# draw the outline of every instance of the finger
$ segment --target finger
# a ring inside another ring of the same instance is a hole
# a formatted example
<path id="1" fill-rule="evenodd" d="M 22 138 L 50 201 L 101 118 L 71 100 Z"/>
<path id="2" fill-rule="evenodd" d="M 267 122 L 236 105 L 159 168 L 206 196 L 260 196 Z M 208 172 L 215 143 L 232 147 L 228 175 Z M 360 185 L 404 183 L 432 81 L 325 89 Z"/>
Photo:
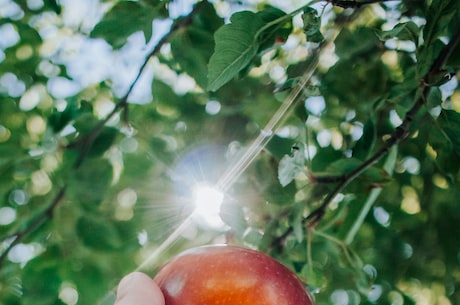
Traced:
<path id="1" fill-rule="evenodd" d="M 165 304 L 163 295 L 160 289 L 154 281 L 150 277 L 143 273 L 139 272 L 133 272 L 124 277 L 120 282 L 118 286 L 117 293 L 117 297 L 115 305 L 163 305 Z"/>

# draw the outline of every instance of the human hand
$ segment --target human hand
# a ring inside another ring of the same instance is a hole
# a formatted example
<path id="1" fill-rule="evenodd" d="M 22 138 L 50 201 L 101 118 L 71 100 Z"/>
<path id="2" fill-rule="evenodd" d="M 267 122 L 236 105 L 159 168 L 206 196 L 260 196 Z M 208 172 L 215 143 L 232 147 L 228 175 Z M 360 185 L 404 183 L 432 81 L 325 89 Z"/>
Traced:
<path id="1" fill-rule="evenodd" d="M 114 305 L 164 305 L 165 303 L 163 295 L 160 289 L 154 281 L 150 277 L 143 273 L 139 272 L 134 272 L 125 276 L 120 282 L 117 289 L 117 297 Z"/>

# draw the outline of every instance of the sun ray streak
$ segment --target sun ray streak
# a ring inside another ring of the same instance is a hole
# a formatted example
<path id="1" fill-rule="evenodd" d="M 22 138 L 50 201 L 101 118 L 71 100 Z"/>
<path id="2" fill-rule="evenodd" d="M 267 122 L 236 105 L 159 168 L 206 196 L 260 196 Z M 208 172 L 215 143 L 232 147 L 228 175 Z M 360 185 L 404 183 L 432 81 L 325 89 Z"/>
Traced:
<path id="1" fill-rule="evenodd" d="M 224 192 L 231 188 L 233 184 L 249 166 L 272 138 L 278 127 L 283 124 L 290 113 L 292 112 L 293 106 L 301 94 L 304 88 L 308 83 L 318 64 L 319 55 L 324 46 L 321 46 L 312 54 L 311 63 L 302 76 L 299 82 L 285 99 L 281 105 L 268 122 L 254 141 L 250 145 L 243 155 L 233 163 L 231 163 L 218 181 L 216 187 Z"/>
<path id="2" fill-rule="evenodd" d="M 319 57 L 323 49 L 329 45 L 329 43 L 322 43 L 312 54 L 310 64 L 300 79 L 298 83 L 284 100 L 278 109 L 241 157 L 230 163 L 217 182 L 215 186 L 218 190 L 225 194 L 232 186 L 241 175 L 252 163 L 258 155 L 265 147 L 271 139 L 278 128 L 285 122 L 287 118 L 292 112 L 293 106 L 300 96 L 305 86 L 307 85 L 316 69 L 318 64 Z M 133 271 L 141 271 L 155 264 L 160 256 L 166 249 L 174 244 L 177 240 L 189 227 L 193 222 L 193 210 L 177 228 Z M 114 294 L 116 288 L 109 292 L 98 305 L 104 305 Z M 200 163 L 200 170 L 203 170 Z"/>
<path id="3" fill-rule="evenodd" d="M 169 247 L 173 245 L 173 244 L 185 231 L 189 226 L 191 224 L 191 220 L 192 216 L 188 216 L 162 243 L 134 270 L 136 271 L 140 271 L 146 268 L 147 266 L 152 265 L 156 262 L 159 256 L 165 250 Z"/>

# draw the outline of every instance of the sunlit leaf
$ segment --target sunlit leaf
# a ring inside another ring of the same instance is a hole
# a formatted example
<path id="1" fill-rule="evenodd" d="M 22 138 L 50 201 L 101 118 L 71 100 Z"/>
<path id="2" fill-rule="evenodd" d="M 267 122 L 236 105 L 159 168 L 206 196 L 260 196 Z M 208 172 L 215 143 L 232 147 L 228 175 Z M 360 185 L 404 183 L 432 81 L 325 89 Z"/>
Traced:
<path id="1" fill-rule="evenodd" d="M 215 34 L 215 41 L 216 45 L 214 54 L 210 57 L 208 72 L 208 90 L 213 91 L 217 90 L 223 85 L 236 76 L 238 72 L 248 65 L 257 52 L 259 44 L 255 36 L 264 23 L 256 14 L 248 11 L 234 13 L 230 19 L 231 23 L 223 26 Z"/>
<path id="2" fill-rule="evenodd" d="M 306 35 L 307 39 L 307 41 L 316 42 L 320 42 L 324 40 L 324 38 L 320 30 L 321 24 L 321 18 L 318 14 L 317 10 L 311 7 L 306 7 L 304 10 L 302 17 L 303 23 L 303 29 Z"/>
<path id="3" fill-rule="evenodd" d="M 91 33 L 91 37 L 96 38 L 103 38 L 116 49 L 121 48 L 126 42 L 128 37 L 132 34 L 139 31 L 143 31 L 146 41 L 150 40 L 152 33 L 152 25 L 153 19 L 159 15 L 158 11 L 155 7 L 147 6 L 145 7 L 137 2 L 131 1 L 121 1 L 114 6 L 94 28 Z"/>
<path id="4" fill-rule="evenodd" d="M 409 40 L 417 43 L 419 31 L 419 27 L 413 21 L 409 21 L 404 23 L 400 23 L 394 26 L 393 29 L 386 31 L 377 31 L 377 36 L 382 40 L 387 40 L 393 38 L 397 38 L 401 40 Z"/>
<path id="5" fill-rule="evenodd" d="M 208 90 L 215 91 L 232 79 L 252 61 L 257 52 L 267 48 L 275 42 L 278 37 L 285 39 L 291 30 L 289 19 L 285 18 L 286 14 L 280 10 L 270 7 L 260 12 L 256 13 L 248 11 L 236 12 L 230 19 L 231 23 L 225 25 L 218 30 L 215 34 L 215 41 L 216 45 L 214 53 L 210 58 L 208 70 Z"/>
<path id="6" fill-rule="evenodd" d="M 278 178 L 282 186 L 285 186 L 294 180 L 304 169 L 305 164 L 305 160 L 304 145 L 303 144 L 299 144 L 293 148 L 292 155 L 285 155 L 280 161 L 278 169 Z"/>
<path id="7" fill-rule="evenodd" d="M 233 203 L 224 203 L 221 207 L 220 216 L 224 222 L 232 228 L 237 235 L 242 236 L 248 226 L 245 217 L 244 212 L 241 206 L 237 204 Z"/>

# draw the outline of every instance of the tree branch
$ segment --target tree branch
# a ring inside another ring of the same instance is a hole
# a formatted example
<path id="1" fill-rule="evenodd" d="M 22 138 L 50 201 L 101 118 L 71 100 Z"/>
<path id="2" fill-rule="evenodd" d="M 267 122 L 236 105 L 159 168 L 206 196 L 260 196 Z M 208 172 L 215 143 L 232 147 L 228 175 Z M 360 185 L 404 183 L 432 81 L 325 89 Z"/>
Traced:
<path id="1" fill-rule="evenodd" d="M 125 114 L 123 119 L 127 122 L 128 99 L 139 80 L 147 65 L 150 59 L 158 54 L 165 43 L 167 43 L 173 34 L 180 29 L 189 25 L 199 10 L 209 1 L 203 0 L 195 5 L 189 14 L 176 20 L 169 31 L 160 39 L 151 52 L 147 55 L 136 76 L 125 94 L 115 105 L 114 109 L 103 119 L 87 134 L 74 141 L 66 146 L 66 149 L 71 149 L 79 147 L 82 148 L 76 162 L 75 166 L 79 167 L 86 156 L 93 143 L 109 120 L 113 118 L 119 111 L 123 110 Z"/>
<path id="2" fill-rule="evenodd" d="M 333 200 L 345 187 L 366 170 L 378 162 L 383 156 L 387 155 L 391 148 L 405 140 L 410 134 L 410 128 L 416 116 L 425 103 L 431 88 L 427 85 L 429 76 L 434 73 L 439 73 L 444 67 L 456 46 L 460 43 L 460 28 L 452 37 L 450 41 L 442 50 L 431 66 L 428 73 L 424 76 L 420 84 L 421 93 L 412 107 L 406 114 L 404 120 L 396 129 L 384 145 L 372 156 L 351 172 L 347 174 L 335 177 L 325 177 L 325 183 L 329 183 L 338 182 L 336 186 L 324 199 L 321 205 L 302 220 L 303 225 L 315 226 L 324 216 L 329 205 Z M 272 242 L 272 246 L 276 248 L 281 247 L 285 240 L 293 231 L 292 225 L 281 235 Z"/>
<path id="3" fill-rule="evenodd" d="M 51 204 L 26 227 L 23 229 L 11 235 L 4 240 L 11 238 L 13 239 L 0 256 L 0 268 L 1 268 L 7 256 L 11 249 L 22 241 L 27 235 L 36 230 L 40 227 L 48 220 L 52 218 L 55 209 L 64 197 L 65 193 L 65 187 L 60 189 L 60 190 L 53 200 Z"/>
<path id="4" fill-rule="evenodd" d="M 431 66 L 429 72 L 425 75 L 421 84 L 421 88 L 422 92 L 410 110 L 407 112 L 403 121 L 392 134 L 390 138 L 375 154 L 354 170 L 348 174 L 344 176 L 344 178 L 336 187 L 332 192 L 328 194 L 321 205 L 304 219 L 304 223 L 309 223 L 316 224 L 324 215 L 328 206 L 336 196 L 338 194 L 352 181 L 366 170 L 375 164 L 384 156 L 388 153 L 393 146 L 397 145 L 403 141 L 409 136 L 411 125 L 419 111 L 425 103 L 430 92 L 430 87 L 426 85 L 428 82 L 429 75 L 441 71 L 451 55 L 454 49 L 460 41 L 460 28 L 453 36 L 448 44 L 443 49 Z"/>
<path id="5" fill-rule="evenodd" d="M 139 80 L 147 65 L 150 59 L 158 54 L 163 46 L 171 37 L 178 30 L 189 25 L 197 13 L 208 1 L 204 0 L 194 6 L 191 12 L 187 15 L 176 20 L 169 31 L 159 41 L 150 53 L 146 57 L 137 74 L 126 93 L 116 104 L 113 110 L 93 128 L 90 132 L 64 147 L 67 149 L 80 148 L 80 153 L 75 166 L 79 167 L 93 143 L 109 120 L 122 109 L 126 115 L 127 111 L 128 99 Z M 60 190 L 48 208 L 47 208 L 39 215 L 25 228 L 3 239 L 12 239 L 8 245 L 0 255 L 0 268 L 6 259 L 11 249 L 18 244 L 28 235 L 39 228 L 47 221 L 52 218 L 55 209 L 65 196 L 65 186 Z"/>
<path id="6" fill-rule="evenodd" d="M 330 0 L 326 1 L 328 2 L 335 6 L 341 7 L 346 9 L 349 8 L 359 8 L 365 5 L 377 3 L 380 3 L 392 1 L 399 1 L 397 0 L 365 0 L 361 1 L 349 0 Z"/>

